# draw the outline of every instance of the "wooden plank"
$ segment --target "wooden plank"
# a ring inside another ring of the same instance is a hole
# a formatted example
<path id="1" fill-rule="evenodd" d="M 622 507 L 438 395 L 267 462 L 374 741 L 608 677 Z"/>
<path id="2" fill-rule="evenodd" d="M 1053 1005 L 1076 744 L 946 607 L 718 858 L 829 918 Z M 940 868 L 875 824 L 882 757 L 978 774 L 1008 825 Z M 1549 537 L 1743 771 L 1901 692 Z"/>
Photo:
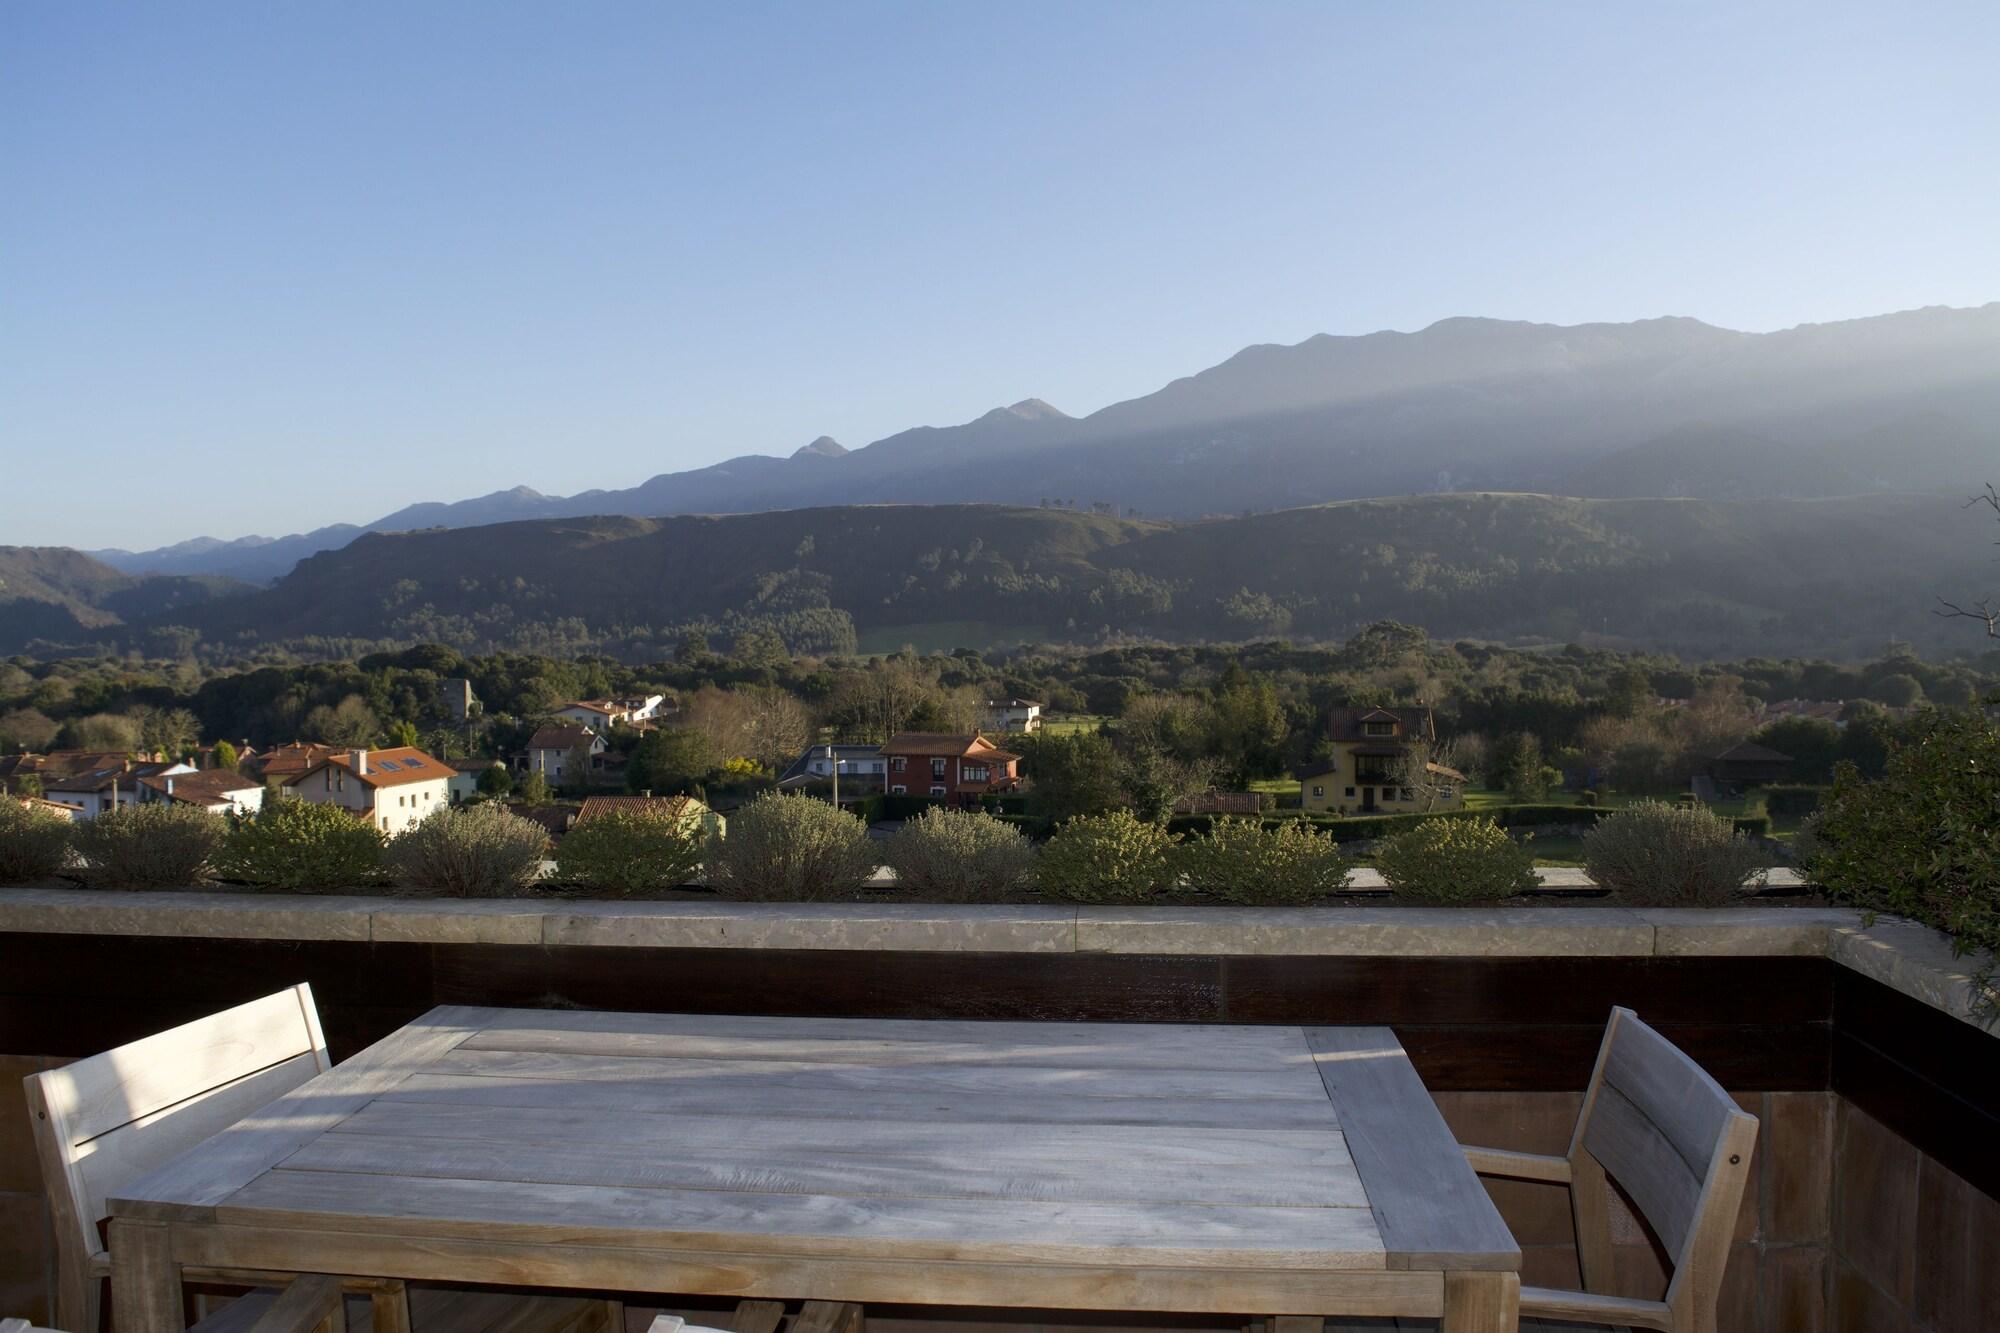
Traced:
<path id="1" fill-rule="evenodd" d="M 1238 1314 L 1248 1309 L 1304 1315 L 1329 1310 L 1436 1317 L 1443 1309 L 1440 1273 L 1288 1268 L 1194 1269 L 1155 1266 L 1128 1254 L 1123 1264 L 1035 1265 L 751 1254 L 690 1249 L 667 1251 L 566 1242 L 402 1236 L 379 1229 L 366 1232 L 206 1224 L 175 1228 L 175 1256 L 187 1263 L 210 1262 L 222 1256 L 265 1268 L 317 1265 L 347 1273 L 372 1273 L 427 1280 L 650 1293 L 663 1290 L 778 1299 L 786 1297 L 884 1303 Z"/>
<path id="2" fill-rule="evenodd" d="M 1628 1011 L 1617 1027 L 1606 1054 L 1602 1076 L 1609 1087 L 1617 1089 L 1660 1133 L 1690 1171 L 1704 1175 L 1716 1144 L 1736 1107 L 1734 1101 L 1701 1067 Z"/>
<path id="3" fill-rule="evenodd" d="M 717 1153 L 810 1153 L 823 1158 L 850 1155 L 925 1157 L 962 1150 L 968 1138 L 977 1142 L 983 1165 L 1099 1160 L 1109 1154 L 1132 1153 L 1163 1166 L 1351 1165 L 1345 1142 L 1326 1115 L 1326 1128 L 1304 1130 L 1153 1126 L 1138 1136 L 1126 1125 L 1004 1123 L 981 1119 L 870 1122 L 816 1117 L 783 1118 L 760 1115 L 680 1115 L 573 1105 L 524 1113 L 516 1108 L 384 1098 L 369 1104 L 340 1123 L 335 1133 L 409 1139 L 437 1138 L 501 1143 L 619 1144 Z"/>
<path id="4" fill-rule="evenodd" d="M 291 1281 L 254 1326 L 253 1333 L 311 1333 L 340 1311 L 344 1297 L 340 1279 L 326 1274 L 307 1274 Z"/>
<path id="5" fill-rule="evenodd" d="M 1704 1160 L 1698 1175 L 1672 1146 L 1659 1127 L 1608 1080 L 1600 1087 L 1583 1138 L 1583 1147 L 1637 1205 L 1671 1255 L 1677 1255 L 1693 1223 L 1709 1164 Z"/>
<path id="6" fill-rule="evenodd" d="M 823 1301 L 807 1301 L 792 1325 L 789 1333 L 860 1333 L 863 1321 L 863 1307 L 857 1303 L 842 1303 Z"/>
<path id="7" fill-rule="evenodd" d="M 114 1216 L 201 1218 L 208 1208 L 381 1093 L 397 1086 L 429 1061 L 475 1033 L 492 1011 L 445 1007 L 431 1012 L 345 1063 L 317 1077 L 258 1112 L 139 1179 L 120 1186 L 109 1207 Z"/>
<path id="8" fill-rule="evenodd" d="M 1295 1059 L 1292 1068 L 1261 1072 L 1173 1069 L 1099 1069 L 1021 1065 L 882 1066 L 862 1064 L 605 1056 L 457 1048 L 431 1061 L 429 1072 L 515 1080 L 538 1079 L 571 1082 L 710 1084 L 729 1089 L 751 1106 L 771 1091 L 849 1091 L 912 1097 L 939 1095 L 1084 1097 L 1324 1101 L 1325 1095 L 1309 1063 Z"/>
<path id="9" fill-rule="evenodd" d="M 1286 1029 L 1194 1024 L 1148 1025 L 1134 1024 L 782 1018 L 757 1016 L 512 1010 L 466 1044 L 465 1049 L 553 1051 L 575 1054 L 887 1064 L 1014 1063 L 1083 1068 L 1155 1068 L 1266 1071 L 1298 1060 L 1295 1040 Z"/>
<path id="10" fill-rule="evenodd" d="M 1444 1307 L 1439 1333 L 1516 1333 L 1519 1323 L 1519 1278 L 1516 1272 L 1477 1272 L 1455 1271 L 1445 1273 Z"/>
<path id="11" fill-rule="evenodd" d="M 314 1051 L 306 1052 L 113 1129 L 75 1149 L 75 1176 L 81 1190 L 82 1215 L 88 1220 L 94 1237 L 96 1221 L 106 1215 L 105 1200 L 127 1183 L 137 1179 L 265 1107 L 316 1075 L 319 1067 Z"/>
<path id="12" fill-rule="evenodd" d="M 1241 1099 L 1200 1099 L 1015 1096 L 969 1093 L 916 1098 L 896 1093 L 826 1089 L 786 1089 L 761 1091 L 753 1103 L 728 1085 L 598 1082 L 583 1084 L 533 1079 L 513 1081 L 489 1077 L 418 1072 L 383 1094 L 381 1100 L 558 1109 L 587 1105 L 593 1109 L 708 1115 L 754 1112 L 762 1117 L 879 1120 L 931 1123 L 943 1121 L 1246 1128 L 1270 1130 L 1336 1129 L 1334 1108 L 1323 1096 L 1316 1101 L 1282 1099 L 1260 1102 Z"/>
<path id="13" fill-rule="evenodd" d="M 1333 1027 L 1307 1029 L 1305 1035 L 1374 1211 L 1390 1268 L 1518 1270 L 1521 1253 L 1392 1032 L 1385 1028 Z"/>
<path id="14" fill-rule="evenodd" d="M 827 1196 L 474 1181 L 279 1169 L 261 1176 L 215 1208 L 215 1220 L 240 1225 L 351 1227 L 402 1235 L 496 1237 L 564 1245 L 591 1243 L 654 1249 L 705 1248 L 739 1252 L 858 1257 L 889 1252 L 901 1257 L 992 1262 L 1233 1267 L 1383 1268 L 1382 1244 L 1370 1211 L 1361 1207 L 1277 1208 L 975 1200 L 933 1198 L 885 1200 Z"/>
<path id="15" fill-rule="evenodd" d="M 785 1316 L 785 1308 L 782 1303 L 774 1301 L 753 1301 L 742 1301 L 736 1309 L 732 1325 L 732 1333 L 776 1333 Z"/>
<path id="16" fill-rule="evenodd" d="M 1352 1163 L 1201 1166 L 1155 1156 L 1140 1142 L 1095 1157 L 1041 1161 L 1020 1152 L 995 1159 L 972 1131 L 960 1134 L 954 1146 L 932 1154 L 868 1155 L 746 1149 L 732 1156 L 667 1143 L 577 1143 L 553 1137 L 542 1142 L 426 1139 L 348 1133 L 342 1128 L 324 1134 L 283 1161 L 284 1169 L 495 1181 L 886 1198 L 936 1198 L 1289 1207 L 1369 1206 Z"/>
<path id="17" fill-rule="evenodd" d="M 317 1032 L 303 1014 L 296 986 L 48 1072 L 69 1087 L 76 1110 L 69 1123 L 73 1144 L 82 1144 L 130 1122 L 158 1113 L 197 1095 L 312 1052 Z"/>
<path id="18" fill-rule="evenodd" d="M 1520 1293 L 1520 1308 L 1524 1317 L 1538 1317 L 1575 1322 L 1588 1322 L 1665 1331 L 1673 1328 L 1668 1308 L 1664 1302 L 1536 1287 L 1522 1287 Z"/>
<path id="19" fill-rule="evenodd" d="M 115 1333 L 182 1333 L 185 1328 L 180 1270 L 172 1251 L 172 1236 L 163 1224 L 113 1219 L 109 1229 L 109 1248 L 115 1259 L 112 1274 L 113 1322 Z"/>

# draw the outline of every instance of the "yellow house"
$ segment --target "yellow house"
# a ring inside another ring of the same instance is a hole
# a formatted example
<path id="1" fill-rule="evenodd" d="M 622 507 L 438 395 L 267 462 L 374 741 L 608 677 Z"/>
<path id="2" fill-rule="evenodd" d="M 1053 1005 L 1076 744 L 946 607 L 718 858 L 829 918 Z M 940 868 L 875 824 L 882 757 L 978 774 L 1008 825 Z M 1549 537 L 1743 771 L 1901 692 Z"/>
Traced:
<path id="1" fill-rule="evenodd" d="M 1303 810 L 1347 814 L 1404 813 L 1457 809 L 1463 805 L 1464 775 L 1430 759 L 1437 741 L 1433 710 L 1423 706 L 1384 708 L 1332 708 L 1327 722 L 1332 754 L 1295 770 L 1301 784 L 1301 803 Z"/>

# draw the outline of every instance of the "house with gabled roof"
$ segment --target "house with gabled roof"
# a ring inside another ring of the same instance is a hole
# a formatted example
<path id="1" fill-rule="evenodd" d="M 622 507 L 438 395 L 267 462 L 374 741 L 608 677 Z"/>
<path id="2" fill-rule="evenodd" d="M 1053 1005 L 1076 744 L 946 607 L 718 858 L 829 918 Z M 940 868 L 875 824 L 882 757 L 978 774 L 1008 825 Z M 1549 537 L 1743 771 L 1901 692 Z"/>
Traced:
<path id="1" fill-rule="evenodd" d="M 586 783 L 608 748 L 604 737 L 589 726 L 578 724 L 552 725 L 539 727 L 526 746 L 524 771 L 540 775 L 550 784 L 556 786 Z M 584 761 L 582 771 L 576 771 L 579 755 Z"/>
<path id="2" fill-rule="evenodd" d="M 1019 785 L 1018 764 L 1021 756 L 1001 749 L 981 733 L 963 734 L 907 732 L 894 736 L 880 747 L 886 766 L 885 778 L 888 794 L 926 796 L 956 804 L 973 805 L 983 796 L 1014 790 Z"/>
<path id="3" fill-rule="evenodd" d="M 1301 808 L 1310 811 L 1341 813 L 1402 813 L 1456 809 L 1462 807 L 1465 775 L 1430 758 L 1438 742 L 1434 715 L 1428 706 L 1390 707 L 1335 707 L 1328 714 L 1328 751 L 1326 756 L 1293 770 L 1301 785 Z"/>
<path id="4" fill-rule="evenodd" d="M 392 837 L 449 804 L 449 782 L 454 771 L 449 765 L 412 746 L 379 750 L 355 749 L 323 758 L 302 774 L 284 781 L 285 788 L 298 798 L 349 809 L 383 833 Z"/>
<path id="5" fill-rule="evenodd" d="M 176 803 L 194 805 L 219 815 L 252 815 L 262 808 L 266 792 L 265 784 L 229 769 L 208 769 L 191 772 L 178 772 L 144 776 L 137 781 L 138 798 L 141 803 Z"/>

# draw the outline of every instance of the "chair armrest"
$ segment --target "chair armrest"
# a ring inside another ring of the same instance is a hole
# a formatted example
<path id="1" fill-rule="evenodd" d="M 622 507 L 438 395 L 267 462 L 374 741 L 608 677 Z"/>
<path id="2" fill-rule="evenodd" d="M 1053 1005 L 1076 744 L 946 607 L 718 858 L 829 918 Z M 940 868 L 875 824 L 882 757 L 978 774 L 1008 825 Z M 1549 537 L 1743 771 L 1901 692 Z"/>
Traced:
<path id="1" fill-rule="evenodd" d="M 1462 1149 L 1475 1172 L 1480 1175 L 1568 1184 L 1571 1179 L 1571 1167 L 1568 1158 L 1467 1146 Z"/>
<path id="2" fill-rule="evenodd" d="M 310 1333 L 331 1319 L 336 1333 L 344 1330 L 343 1281 L 338 1276 L 314 1274 L 300 1276 L 289 1283 L 271 1306 L 252 1327 L 251 1333 Z"/>
<path id="3" fill-rule="evenodd" d="M 1668 1332 L 1672 1326 L 1670 1311 L 1666 1303 L 1571 1291 L 1523 1286 L 1520 1290 L 1520 1314 L 1522 1318 L 1532 1317 L 1574 1321 L 1592 1321 Z"/>

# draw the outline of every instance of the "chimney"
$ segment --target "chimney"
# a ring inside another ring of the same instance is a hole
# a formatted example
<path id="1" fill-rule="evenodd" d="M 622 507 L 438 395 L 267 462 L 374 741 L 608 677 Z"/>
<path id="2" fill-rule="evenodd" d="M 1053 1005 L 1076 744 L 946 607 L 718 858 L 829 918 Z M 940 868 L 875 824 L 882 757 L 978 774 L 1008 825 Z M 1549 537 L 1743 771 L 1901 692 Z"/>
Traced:
<path id="1" fill-rule="evenodd" d="M 173 796 L 174 780 L 174 775 L 166 775 L 164 781 L 165 795 L 169 798 Z"/>
<path id="2" fill-rule="evenodd" d="M 356 748 L 350 751 L 350 764 L 354 772 L 358 775 L 366 775 L 369 771 L 368 767 L 369 751 L 365 748 Z"/>

